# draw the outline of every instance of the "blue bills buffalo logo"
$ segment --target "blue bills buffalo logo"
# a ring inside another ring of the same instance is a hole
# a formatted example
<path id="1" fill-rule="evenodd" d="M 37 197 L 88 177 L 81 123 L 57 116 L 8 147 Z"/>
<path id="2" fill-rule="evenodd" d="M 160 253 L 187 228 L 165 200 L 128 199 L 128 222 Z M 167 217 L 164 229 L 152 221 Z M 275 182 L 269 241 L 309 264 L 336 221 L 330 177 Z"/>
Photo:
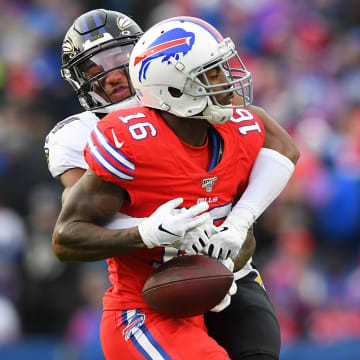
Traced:
<path id="1" fill-rule="evenodd" d="M 127 324 L 125 328 L 123 330 L 123 334 L 125 338 L 126 341 L 130 339 L 130 337 L 134 335 L 137 330 L 142 327 L 145 321 L 145 315 L 140 313 L 139 310 L 131 310 L 129 311 L 124 311 L 124 316 L 127 317 Z"/>
<path id="2" fill-rule="evenodd" d="M 141 83 L 143 79 L 146 79 L 146 74 L 151 63 L 154 59 L 162 57 L 162 62 L 166 62 L 170 63 L 169 59 L 172 58 L 179 60 L 181 54 L 184 56 L 192 49 L 195 38 L 195 34 L 191 32 L 188 32 L 180 28 L 175 28 L 161 35 L 141 54 L 136 57 L 134 61 L 135 66 L 141 62 L 141 67 L 139 73 L 139 80 Z"/>

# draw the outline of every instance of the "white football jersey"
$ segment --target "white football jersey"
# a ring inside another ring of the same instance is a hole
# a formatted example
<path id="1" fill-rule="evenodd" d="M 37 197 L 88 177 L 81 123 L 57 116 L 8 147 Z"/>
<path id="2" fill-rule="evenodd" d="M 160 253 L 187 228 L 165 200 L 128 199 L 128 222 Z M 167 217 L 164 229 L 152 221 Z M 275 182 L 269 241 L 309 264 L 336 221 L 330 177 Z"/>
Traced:
<path id="1" fill-rule="evenodd" d="M 46 138 L 44 147 L 50 173 L 54 177 L 58 177 L 66 171 L 73 168 L 78 168 L 87 169 L 88 166 L 84 158 L 83 151 L 86 145 L 89 136 L 96 123 L 101 119 L 89 110 L 81 113 L 73 115 L 59 122 L 50 132 Z"/>
<path id="2" fill-rule="evenodd" d="M 49 170 L 53 177 L 58 177 L 66 171 L 75 168 L 88 169 L 88 165 L 85 160 L 83 152 L 90 134 L 95 125 L 100 119 L 96 114 L 90 111 L 86 111 L 81 113 L 70 116 L 60 122 L 50 131 L 45 140 L 44 148 Z M 107 108 L 108 109 L 124 109 L 139 106 L 137 99 L 133 97 Z"/>

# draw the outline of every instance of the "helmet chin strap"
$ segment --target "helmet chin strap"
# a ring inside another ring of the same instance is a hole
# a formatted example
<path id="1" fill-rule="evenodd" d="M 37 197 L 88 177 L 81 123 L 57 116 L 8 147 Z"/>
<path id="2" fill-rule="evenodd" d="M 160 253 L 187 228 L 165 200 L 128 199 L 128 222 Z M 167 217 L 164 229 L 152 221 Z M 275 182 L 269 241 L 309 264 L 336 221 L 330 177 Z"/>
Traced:
<path id="1" fill-rule="evenodd" d="M 208 97 L 208 103 L 204 110 L 203 109 L 202 115 L 197 116 L 193 116 L 193 118 L 205 119 L 211 123 L 212 124 L 223 124 L 230 120 L 233 115 L 233 108 L 225 107 L 213 104 L 213 103 L 210 97 Z"/>

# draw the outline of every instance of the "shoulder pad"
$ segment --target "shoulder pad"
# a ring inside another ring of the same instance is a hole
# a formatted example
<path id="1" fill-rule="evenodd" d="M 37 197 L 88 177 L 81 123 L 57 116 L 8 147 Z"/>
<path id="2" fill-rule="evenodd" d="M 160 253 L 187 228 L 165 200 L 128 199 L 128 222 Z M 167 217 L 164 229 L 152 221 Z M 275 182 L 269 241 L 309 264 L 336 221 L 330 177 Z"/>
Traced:
<path id="1" fill-rule="evenodd" d="M 87 111 L 82 113 L 71 116 L 58 123 L 51 131 L 46 138 L 44 147 L 46 156 L 48 163 L 49 170 L 54 177 L 61 175 L 64 172 L 72 168 L 81 168 L 86 169 L 87 165 L 84 159 L 83 150 L 91 131 L 99 119 L 91 112 Z"/>

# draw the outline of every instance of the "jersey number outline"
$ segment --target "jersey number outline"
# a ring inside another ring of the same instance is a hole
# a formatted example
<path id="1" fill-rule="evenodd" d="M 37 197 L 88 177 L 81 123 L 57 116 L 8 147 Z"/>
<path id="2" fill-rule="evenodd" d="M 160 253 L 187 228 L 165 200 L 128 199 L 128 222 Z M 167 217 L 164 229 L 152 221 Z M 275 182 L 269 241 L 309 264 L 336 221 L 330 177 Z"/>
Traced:
<path id="1" fill-rule="evenodd" d="M 133 139 L 137 140 L 141 140 L 146 139 L 149 135 L 153 136 L 153 137 L 157 135 L 157 131 L 153 124 L 147 121 L 143 121 L 135 123 L 129 126 L 128 129 Z M 138 112 L 138 113 L 125 116 L 118 116 L 119 120 L 126 124 L 133 120 L 142 119 L 146 118 L 146 115 L 142 113 Z"/>
<path id="2" fill-rule="evenodd" d="M 235 112 L 237 116 L 235 118 L 235 114 L 230 120 L 236 123 L 241 123 L 241 122 L 254 120 L 254 116 L 247 110 L 242 108 L 237 108 L 236 107 Z M 243 135 L 248 135 L 248 132 L 255 131 L 262 133 L 262 131 L 257 121 L 253 121 L 255 122 L 252 124 L 242 125 L 238 127 L 239 132 Z"/>

